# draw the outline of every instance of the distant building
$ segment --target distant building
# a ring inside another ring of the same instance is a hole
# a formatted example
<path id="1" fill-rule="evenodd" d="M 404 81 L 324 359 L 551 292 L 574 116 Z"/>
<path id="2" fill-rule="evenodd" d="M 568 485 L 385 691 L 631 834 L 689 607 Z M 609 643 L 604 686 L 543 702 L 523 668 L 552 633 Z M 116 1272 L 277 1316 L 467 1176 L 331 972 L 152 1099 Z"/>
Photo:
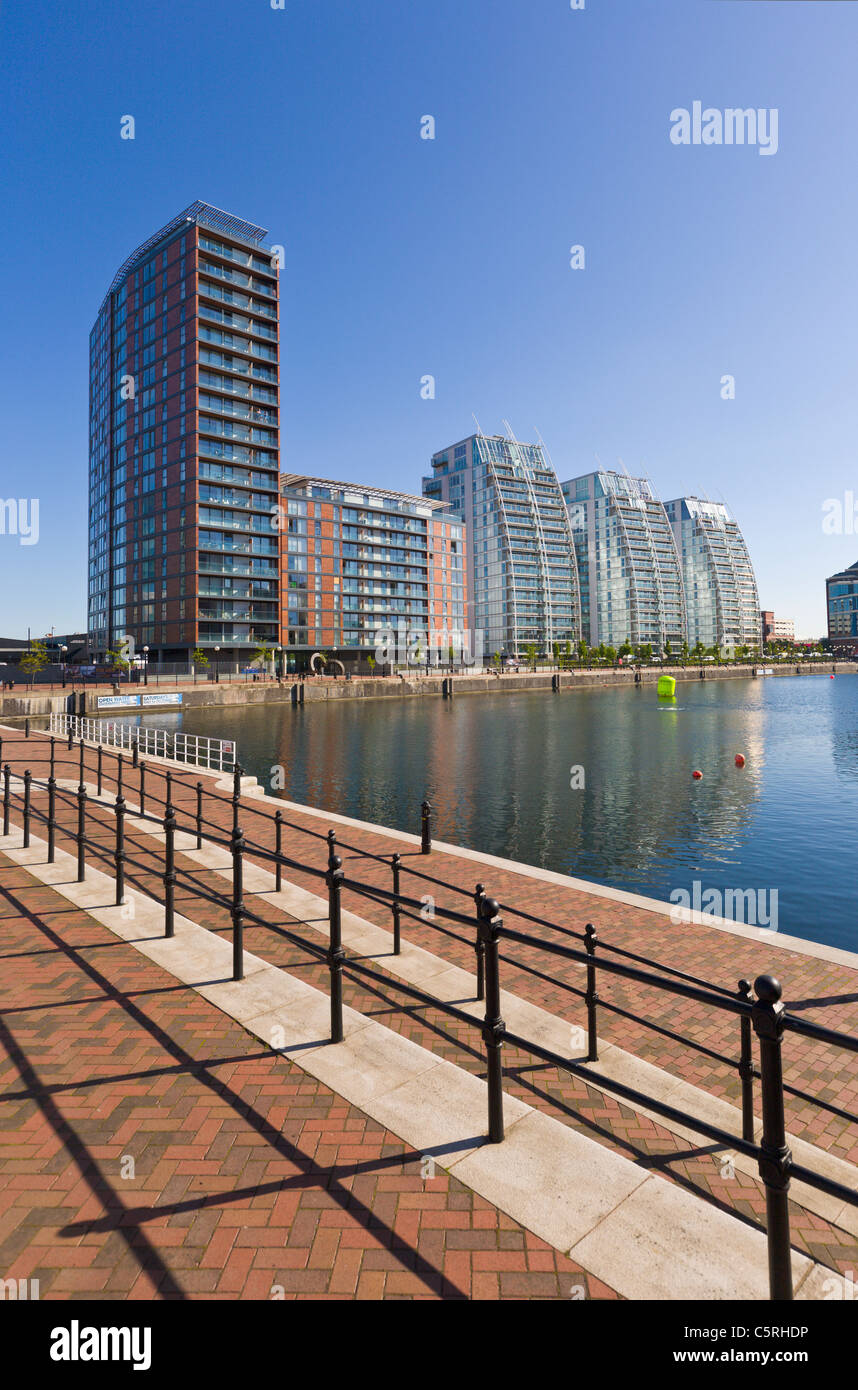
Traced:
<path id="1" fill-rule="evenodd" d="M 665 509 L 672 526 L 682 567 L 688 640 L 692 650 L 699 641 L 705 647 L 716 647 L 728 653 L 741 646 L 761 648 L 761 613 L 755 576 L 747 546 L 735 520 L 725 505 L 688 496 L 665 502 Z"/>
<path id="2" fill-rule="evenodd" d="M 470 608 L 468 626 L 481 633 L 487 655 L 524 656 L 529 645 L 548 655 L 556 643 L 562 650 L 576 643 L 581 633 L 580 597 L 574 539 L 559 482 L 541 444 L 525 444 L 507 437 L 475 434 L 433 455 L 431 476 L 423 479 L 423 493 L 463 518 L 466 529 L 467 580 Z"/>
<path id="3" fill-rule="evenodd" d="M 775 618 L 775 638 L 788 640 L 794 642 L 795 640 L 795 624 L 793 619 L 781 618 Z"/>
<path id="4" fill-rule="evenodd" d="M 465 529 L 461 519 L 427 498 L 376 487 L 285 473 L 281 478 L 280 568 L 281 572 L 281 644 L 300 669 L 317 650 L 349 664 L 376 651 L 379 633 L 391 629 L 404 652 L 395 659 L 406 662 L 409 636 L 418 638 L 423 661 L 430 647 L 445 662 L 452 641 L 458 662 L 466 616 Z M 475 655 L 469 645 L 466 658 Z"/>
<path id="5" fill-rule="evenodd" d="M 773 611 L 769 610 L 761 610 L 761 623 L 762 639 L 764 643 L 773 640 L 775 636 L 775 615 Z"/>
<path id="6" fill-rule="evenodd" d="M 601 470 L 561 483 L 574 538 L 581 593 L 582 635 L 590 646 L 650 645 L 660 654 L 668 643 L 677 654 L 686 638 L 686 627 L 681 567 L 674 535 L 663 504 L 656 498 L 649 480 Z"/>
<path id="7" fill-rule="evenodd" d="M 762 639 L 764 643 L 783 640 L 795 643 L 795 624 L 793 619 L 776 617 L 775 613 L 770 610 L 762 610 L 761 616 Z"/>
<path id="8" fill-rule="evenodd" d="M 858 651 L 858 561 L 847 569 L 826 579 L 826 595 L 829 638 L 833 647 L 851 652 Z"/>

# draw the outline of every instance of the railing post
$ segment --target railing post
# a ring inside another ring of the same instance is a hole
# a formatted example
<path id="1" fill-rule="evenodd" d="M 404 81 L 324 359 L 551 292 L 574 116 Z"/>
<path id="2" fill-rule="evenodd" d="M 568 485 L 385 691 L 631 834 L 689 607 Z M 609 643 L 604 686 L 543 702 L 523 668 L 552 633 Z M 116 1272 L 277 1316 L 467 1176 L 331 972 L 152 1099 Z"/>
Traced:
<path id="1" fill-rule="evenodd" d="M 68 751 L 72 751 L 73 747 L 73 738 L 74 734 L 73 719 L 69 715 L 67 732 L 68 736 L 68 742 L 67 747 Z"/>
<path id="2" fill-rule="evenodd" d="M 47 819 L 48 841 L 48 851 L 47 862 L 51 864 L 55 863 L 55 841 L 56 819 L 55 813 L 56 805 L 55 799 L 56 795 L 56 782 L 52 764 L 48 781 L 48 815 Z"/>
<path id="3" fill-rule="evenodd" d="M 590 923 L 585 928 L 585 948 L 588 958 L 585 1000 L 587 1008 L 588 1024 L 588 1044 L 587 1061 L 598 1061 L 597 1007 L 599 1000 L 597 989 L 597 972 L 595 962 L 595 950 L 598 940 L 595 927 Z"/>
<path id="4" fill-rule="evenodd" d="M 421 809 L 421 854 L 428 856 L 431 852 L 431 806 L 428 800 L 424 800 Z"/>
<path id="5" fill-rule="evenodd" d="M 275 827 L 276 880 L 276 892 L 281 892 L 282 888 L 282 865 L 281 861 L 282 849 L 282 827 L 283 817 L 282 813 L 279 809 L 274 815 Z"/>
<path id="6" fill-rule="evenodd" d="M 232 905 L 233 939 L 233 981 L 241 981 L 244 977 L 243 944 L 243 917 L 244 913 L 243 890 L 243 863 L 244 837 L 237 825 L 233 830 L 232 839 L 233 873 L 233 901 Z"/>
<path id="7" fill-rule="evenodd" d="M 79 785 L 83 786 L 85 782 L 85 770 L 84 766 L 85 752 L 85 747 L 83 739 L 82 737 L 79 742 Z"/>
<path id="8" fill-rule="evenodd" d="M 742 1107 L 742 1136 L 745 1141 L 754 1143 L 753 1081 L 752 1024 L 750 1015 L 742 1015 L 740 1019 L 740 1040 L 741 1052 L 737 1070 L 741 1081 Z M 751 983 L 742 978 L 738 983 L 738 995 L 746 1002 L 751 1003 Z"/>
<path id="9" fill-rule="evenodd" d="M 340 857 L 334 854 L 330 859 L 327 880 L 329 892 L 329 944 L 328 959 L 330 974 L 331 1043 L 338 1043 L 344 1040 L 342 966 L 345 955 L 342 945 L 341 902 L 341 887 L 344 876 Z"/>
<path id="10" fill-rule="evenodd" d="M 203 800 L 203 784 L 199 780 L 196 785 L 196 846 L 197 850 L 202 850 L 203 828 L 203 816 L 202 812 Z"/>
<path id="11" fill-rule="evenodd" d="M 165 909 L 165 937 L 171 938 L 175 935 L 174 922 L 175 887 L 176 881 L 175 854 L 175 842 L 176 818 L 175 811 L 168 794 L 163 824 L 165 836 L 165 865 L 163 881 Z"/>
<path id="12" fill-rule="evenodd" d="M 765 1186 L 770 1296 L 772 1301 L 791 1301 L 793 1297 L 788 1196 L 792 1155 L 786 1142 L 781 1048 L 785 1022 L 785 1010 L 780 983 L 772 975 L 761 975 L 755 980 L 753 988 L 757 997 L 752 1010 L 753 1025 L 759 1041 L 763 1127 L 759 1165 L 760 1176 Z"/>
<path id="13" fill-rule="evenodd" d="M 9 764 L 5 763 L 3 773 L 4 786 L 3 799 L 3 835 L 8 836 L 10 832 L 10 788 L 11 772 Z"/>
<path id="14" fill-rule="evenodd" d="M 400 891 L 401 857 L 398 853 L 394 853 L 392 860 L 393 888 L 393 901 L 392 905 L 393 921 L 393 951 L 396 956 L 401 955 L 401 912 L 399 900 Z"/>
<path id="15" fill-rule="evenodd" d="M 479 904 L 480 922 L 479 929 L 484 941 L 486 965 L 486 1011 L 482 1033 L 487 1056 L 488 1110 L 488 1138 L 490 1143 L 500 1143 L 504 1137 L 502 1063 L 501 1055 L 505 1025 L 500 1012 L 500 990 L 498 948 L 498 934 L 503 925 L 497 901 L 482 895 Z"/>
<path id="16" fill-rule="evenodd" d="M 478 1002 L 485 1000 L 485 941 L 480 927 L 481 919 L 481 904 L 485 894 L 483 883 L 478 883 L 473 894 L 477 918 L 477 931 L 475 943 L 477 983 L 476 998 Z"/>
<path id="17" fill-rule="evenodd" d="M 32 773 L 28 768 L 24 773 L 24 795 L 23 818 L 24 822 L 23 837 L 23 848 L 29 848 L 30 840 L 31 785 Z"/>
<path id="18" fill-rule="evenodd" d="M 79 883 L 85 881 L 85 823 L 87 795 L 85 787 L 82 782 L 77 792 L 78 806 L 77 855 L 77 879 Z"/>
<path id="19" fill-rule="evenodd" d="M 334 861 L 336 858 L 336 835 L 333 829 L 327 832 L 328 856 L 328 872 L 331 872 L 335 866 Z M 337 861 L 341 864 L 341 860 Z"/>
<path id="20" fill-rule="evenodd" d="M 146 766 L 144 762 L 139 762 L 140 779 L 139 792 L 139 812 L 141 816 L 145 813 L 145 778 Z"/>
<path id="21" fill-rule="evenodd" d="M 132 747 L 132 766 L 136 769 L 139 763 L 139 736 L 135 734 L 133 738 Z"/>
<path id="22" fill-rule="evenodd" d="M 100 742 L 97 749 L 97 792 L 100 797 L 103 793 L 103 754 Z"/>
<path id="23" fill-rule="evenodd" d="M 123 759 L 121 753 L 117 753 L 117 793 L 121 796 L 123 793 Z"/>
<path id="24" fill-rule="evenodd" d="M 233 812 L 233 834 L 238 830 L 239 811 L 241 792 L 241 782 L 242 770 L 237 763 L 234 768 L 233 781 L 233 794 L 232 798 Z"/>
<path id="25" fill-rule="evenodd" d="M 116 906 L 122 906 L 124 898 L 124 866 L 125 862 L 124 843 L 124 826 L 125 802 L 121 792 L 117 795 L 115 803 L 116 833 L 114 858 L 116 891 Z"/>
<path id="26" fill-rule="evenodd" d="M 50 763 L 50 778 L 55 778 L 55 738 L 52 736 L 50 740 L 50 749 L 49 753 Z"/>
<path id="27" fill-rule="evenodd" d="M 25 720 L 25 738 L 29 739 L 30 735 L 30 719 L 28 715 Z"/>

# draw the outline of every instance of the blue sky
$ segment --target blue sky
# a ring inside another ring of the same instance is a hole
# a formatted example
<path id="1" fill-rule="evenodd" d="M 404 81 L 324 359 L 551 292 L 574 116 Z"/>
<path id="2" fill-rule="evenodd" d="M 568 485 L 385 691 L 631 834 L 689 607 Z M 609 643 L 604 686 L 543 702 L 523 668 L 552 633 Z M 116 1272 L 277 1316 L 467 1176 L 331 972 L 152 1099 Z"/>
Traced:
<path id="1" fill-rule="evenodd" d="M 0 394 L 5 418 L 0 496 L 40 499 L 39 544 L 0 534 L 0 636 L 76 629 L 85 623 L 88 332 L 115 268 L 138 243 L 197 197 L 264 225 L 287 252 L 282 284 L 283 467 L 418 491 L 432 453 L 472 431 L 500 432 L 505 417 L 525 440 L 539 428 L 561 479 L 601 465 L 647 471 L 664 499 L 688 490 L 727 500 L 751 546 L 763 606 L 795 619 L 802 635 L 824 630 L 824 576 L 858 559 L 858 536 L 822 534 L 823 501 L 858 489 L 855 461 L 858 312 L 855 266 L 856 4 L 733 0 L 588 0 L 582 12 L 562 0 L 286 0 L 282 12 L 265 0 L 59 4 L 4 0 L 0 12 L 0 163 L 4 191 Z M 768 158 L 749 146 L 674 146 L 669 139 L 671 110 L 702 104 L 779 109 L 779 151 Z M 569 269 L 571 245 L 585 246 L 586 270 Z M 420 118 L 436 117 L 436 140 L 419 139 Z M 120 118 L 135 116 L 136 140 L 120 140 Z M 420 399 L 423 375 L 436 377 L 436 399 Z M 720 398 L 723 375 L 735 376 L 735 400 Z"/>

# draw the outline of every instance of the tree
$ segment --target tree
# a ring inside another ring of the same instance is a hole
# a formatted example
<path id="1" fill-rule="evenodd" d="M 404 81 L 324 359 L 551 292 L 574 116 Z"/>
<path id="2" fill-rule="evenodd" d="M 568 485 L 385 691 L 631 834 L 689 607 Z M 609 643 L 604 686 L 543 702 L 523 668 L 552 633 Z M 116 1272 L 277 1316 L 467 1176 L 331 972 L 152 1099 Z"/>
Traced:
<path id="1" fill-rule="evenodd" d="M 670 640 L 666 639 L 664 647 L 664 653 L 665 659 L 669 662 L 672 660 L 673 654 L 672 646 Z"/>
<path id="2" fill-rule="evenodd" d="M 374 655 L 369 654 L 367 658 L 368 665 L 369 665 L 371 674 L 374 674 L 376 663 Z"/>
<path id="3" fill-rule="evenodd" d="M 683 668 L 689 657 L 689 649 L 687 641 L 683 641 L 681 649 L 682 656 L 681 657 Z"/>
<path id="4" fill-rule="evenodd" d="M 203 650 L 199 647 L 194 650 L 192 657 L 192 661 L 194 665 L 204 669 L 209 666 L 209 659 Z"/>
<path id="5" fill-rule="evenodd" d="M 616 663 L 617 657 L 616 649 L 610 645 L 606 649 L 606 659 L 613 667 Z"/>
<path id="6" fill-rule="evenodd" d="M 127 657 L 127 646 L 123 646 L 114 650 L 108 651 L 106 655 L 107 663 L 111 668 L 114 673 L 122 674 L 123 673 L 128 674 L 130 671 L 130 663 Z"/>
<path id="7" fill-rule="evenodd" d="M 579 659 L 579 666 L 583 666 L 588 659 L 589 655 L 589 651 L 587 642 L 583 638 L 579 640 L 577 648 Z"/>
<path id="8" fill-rule="evenodd" d="M 250 665 L 258 665 L 267 669 L 273 660 L 273 647 L 269 646 L 264 640 L 259 642 L 254 650 Z"/>
<path id="9" fill-rule="evenodd" d="M 571 642 L 568 638 L 565 643 L 565 664 L 567 668 L 571 667 L 572 653 L 572 646 Z"/>
<path id="10" fill-rule="evenodd" d="M 525 654 L 527 659 L 531 664 L 532 668 L 535 673 L 538 652 L 535 643 L 528 643 L 525 648 Z"/>
<path id="11" fill-rule="evenodd" d="M 620 646 L 618 654 L 620 658 L 625 659 L 633 655 L 633 649 L 627 640 Z"/>
<path id="12" fill-rule="evenodd" d="M 559 643 L 555 641 L 552 645 L 552 652 L 555 666 L 559 668 L 560 662 L 560 647 Z"/>
<path id="13" fill-rule="evenodd" d="M 20 664 L 23 670 L 30 676 L 31 687 L 34 683 L 36 674 L 42 671 L 48 664 L 48 654 L 45 642 L 40 640 L 34 640 L 29 649 L 22 658 Z"/>

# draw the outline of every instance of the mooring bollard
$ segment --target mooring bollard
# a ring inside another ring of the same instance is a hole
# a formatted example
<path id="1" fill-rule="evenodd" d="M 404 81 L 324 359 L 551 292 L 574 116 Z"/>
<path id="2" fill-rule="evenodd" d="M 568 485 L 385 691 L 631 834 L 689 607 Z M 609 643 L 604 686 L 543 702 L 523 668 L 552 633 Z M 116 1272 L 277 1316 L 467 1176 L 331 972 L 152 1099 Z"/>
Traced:
<path id="1" fill-rule="evenodd" d="M 203 815 L 202 811 L 203 801 L 203 783 L 199 780 L 196 785 L 196 849 L 201 851 L 203 836 Z"/>
<path id="2" fill-rule="evenodd" d="M 10 789 L 11 771 L 8 762 L 4 767 L 3 777 L 4 781 L 3 806 L 3 835 L 8 836 L 10 832 Z"/>
<path id="3" fill-rule="evenodd" d="M 114 859 L 116 890 L 116 906 L 122 906 L 124 898 L 124 865 L 125 861 L 124 844 L 124 826 L 125 802 L 120 792 L 116 798 L 115 805 L 116 831 Z"/>
<path id="4" fill-rule="evenodd" d="M 78 789 L 77 797 L 78 805 L 77 857 L 77 882 L 85 882 L 85 820 L 87 795 L 85 787 L 82 783 Z"/>
<path id="5" fill-rule="evenodd" d="M 485 1000 L 485 944 L 481 928 L 481 904 L 485 894 L 485 889 L 483 883 L 478 883 L 473 894 L 477 919 L 477 931 L 475 943 L 477 987 L 476 1000 L 480 1002 Z"/>
<path id="6" fill-rule="evenodd" d="M 772 1301 L 791 1301 L 793 1297 L 788 1196 L 792 1156 L 786 1141 L 781 1050 L 785 1019 L 781 984 L 772 975 L 761 975 L 753 982 L 757 1001 L 753 1004 L 752 1021 L 759 1041 L 763 1129 L 759 1167 L 760 1176 L 765 1186 L 770 1297 Z"/>
<path id="7" fill-rule="evenodd" d="M 597 990 L 597 973 L 595 963 L 595 950 L 598 940 L 595 927 L 589 923 L 585 928 L 585 949 L 588 955 L 585 998 L 588 1020 L 588 1044 L 587 1061 L 598 1061 L 597 1012 L 599 998 Z"/>
<path id="8" fill-rule="evenodd" d="M 394 895 L 392 904 L 393 926 L 394 955 L 401 955 L 401 912 L 399 900 L 400 888 L 401 856 L 396 852 L 392 858 L 393 890 Z"/>
<path id="9" fill-rule="evenodd" d="M 740 1019 L 740 1059 L 737 1070 L 741 1081 L 742 1105 L 742 1135 L 744 1140 L 754 1143 L 753 1083 L 752 1024 L 750 1015 L 742 1015 Z M 751 983 L 742 978 L 738 983 L 738 996 L 746 1002 L 751 1003 Z"/>
<path id="10" fill-rule="evenodd" d="M 274 816 L 275 826 L 276 884 L 276 892 L 281 892 L 282 888 L 282 864 L 281 860 L 282 850 L 282 828 L 283 818 L 282 813 L 279 809 Z"/>
<path id="11" fill-rule="evenodd" d="M 329 944 L 328 959 L 330 974 L 331 1043 L 338 1043 L 344 1040 L 342 966 L 345 955 L 342 945 L 341 906 L 341 887 L 344 876 L 340 857 L 333 854 L 327 876 L 329 895 Z"/>
<path id="12" fill-rule="evenodd" d="M 431 852 L 431 806 L 428 800 L 424 800 L 421 809 L 421 853 L 428 856 Z"/>
<path id="13" fill-rule="evenodd" d="M 165 937 L 172 938 L 174 934 L 174 912 L 176 875 L 175 858 L 175 845 L 176 815 L 172 804 L 169 799 L 166 804 L 163 825 L 165 836 L 165 866 L 163 879 L 165 910 Z"/>
<path id="14" fill-rule="evenodd" d="M 32 773 L 28 768 L 24 773 L 24 794 L 23 817 L 24 822 L 23 837 L 23 848 L 29 848 L 30 842 L 31 787 Z"/>
<path id="15" fill-rule="evenodd" d="M 232 835 L 233 877 L 233 900 L 232 905 L 233 939 L 233 981 L 241 981 L 244 977 L 243 946 L 243 918 L 244 914 L 243 891 L 243 863 L 244 837 L 237 825 Z"/>
<path id="16" fill-rule="evenodd" d="M 500 1011 L 500 990 L 498 948 L 498 934 L 502 926 L 498 902 L 483 895 L 480 900 L 480 930 L 484 943 L 486 966 L 486 1010 L 482 1035 L 486 1047 L 488 1096 L 488 1138 L 490 1143 L 500 1143 L 504 1138 L 502 1064 L 501 1056 L 505 1026 Z"/>

